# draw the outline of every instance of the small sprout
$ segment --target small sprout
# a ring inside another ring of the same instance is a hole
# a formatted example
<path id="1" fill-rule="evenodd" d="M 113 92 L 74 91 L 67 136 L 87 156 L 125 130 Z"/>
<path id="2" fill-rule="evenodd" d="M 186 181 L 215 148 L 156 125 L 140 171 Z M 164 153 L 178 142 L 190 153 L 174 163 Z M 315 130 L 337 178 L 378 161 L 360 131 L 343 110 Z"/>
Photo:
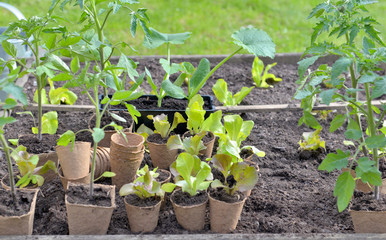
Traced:
<path id="1" fill-rule="evenodd" d="M 277 78 L 274 74 L 270 73 L 268 73 L 269 70 L 276 65 L 276 63 L 270 64 L 269 64 L 264 68 L 264 64 L 262 60 L 257 57 L 256 56 L 252 65 L 252 76 L 256 86 L 262 88 L 266 88 L 273 87 L 273 85 L 277 83 L 282 81 L 282 79 L 281 78 Z"/>
<path id="2" fill-rule="evenodd" d="M 233 95 L 232 92 L 228 91 L 227 84 L 224 79 L 218 79 L 216 83 L 212 88 L 213 92 L 218 100 L 225 106 L 236 106 L 241 103 L 241 102 L 250 92 L 254 87 L 246 88 L 248 87 L 243 87 L 240 91 Z"/>
<path id="3" fill-rule="evenodd" d="M 304 151 L 314 151 L 320 148 L 323 148 L 325 151 L 325 141 L 322 141 L 319 135 L 320 131 L 321 133 L 322 128 L 320 128 L 312 132 L 304 132 L 302 136 L 303 138 L 304 139 L 299 141 L 299 146 L 300 144 L 299 150 Z"/>

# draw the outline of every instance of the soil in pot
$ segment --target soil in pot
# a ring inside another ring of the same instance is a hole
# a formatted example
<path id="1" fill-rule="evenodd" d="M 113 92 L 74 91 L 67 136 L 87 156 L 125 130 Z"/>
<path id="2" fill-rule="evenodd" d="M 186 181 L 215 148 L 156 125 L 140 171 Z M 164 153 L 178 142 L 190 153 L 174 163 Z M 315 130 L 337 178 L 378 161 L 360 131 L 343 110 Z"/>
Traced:
<path id="1" fill-rule="evenodd" d="M 31 190 L 16 189 L 16 203 L 8 190 L 0 189 L 0 235 L 31 235 L 33 231 L 33 227 L 35 208 L 38 191 L 37 189 Z"/>
<path id="2" fill-rule="evenodd" d="M 29 134 L 25 134 L 27 135 L 23 135 L 19 136 L 19 140 L 17 144 L 25 146 L 27 149 L 28 153 L 32 154 L 36 154 L 45 153 L 51 151 L 55 151 L 56 142 L 59 137 L 57 134 L 53 135 L 44 134 L 42 140 L 38 139 L 37 135 Z"/>
<path id="3" fill-rule="evenodd" d="M 92 197 L 89 196 L 89 185 L 73 184 L 70 183 L 65 198 L 68 222 L 69 234 L 74 235 L 102 235 L 106 234 L 111 221 L 111 217 L 114 209 L 116 207 L 115 202 L 115 185 L 111 186 L 98 184 L 94 184 L 94 193 Z"/>
<path id="4" fill-rule="evenodd" d="M 153 232 L 156 227 L 157 227 L 161 202 L 161 200 L 153 197 L 141 199 L 136 194 L 132 194 L 125 197 L 124 202 L 125 200 L 125 205 L 131 232 L 138 233 Z"/>

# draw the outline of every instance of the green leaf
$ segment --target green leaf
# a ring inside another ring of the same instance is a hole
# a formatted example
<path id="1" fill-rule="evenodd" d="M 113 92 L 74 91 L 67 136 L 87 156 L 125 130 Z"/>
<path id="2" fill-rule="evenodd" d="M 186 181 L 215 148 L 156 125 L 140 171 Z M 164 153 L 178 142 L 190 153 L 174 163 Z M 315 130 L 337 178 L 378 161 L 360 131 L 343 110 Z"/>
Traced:
<path id="1" fill-rule="evenodd" d="M 93 131 L 92 136 L 95 143 L 98 143 L 104 138 L 105 134 L 104 130 L 100 128 L 93 128 Z"/>
<path id="2" fill-rule="evenodd" d="M 16 119 L 12 117 L 7 117 L 4 116 L 0 117 L 0 127 L 3 127 L 4 125 L 13 123 L 17 121 Z"/>
<path id="3" fill-rule="evenodd" d="M 343 172 L 338 178 L 335 187 L 334 192 L 334 196 L 338 198 L 337 199 L 338 211 L 341 212 L 345 209 L 346 209 L 353 195 L 355 187 L 355 181 L 353 177 L 350 173 L 351 172 Z"/>
<path id="4" fill-rule="evenodd" d="M 362 136 L 362 132 L 360 128 L 360 127 L 357 122 L 350 118 L 348 118 L 348 124 L 347 129 L 344 134 L 345 134 L 346 138 L 349 139 L 357 140 L 361 138 Z"/>
<path id="5" fill-rule="evenodd" d="M 64 133 L 63 133 L 57 141 L 57 145 L 62 146 L 67 146 L 71 141 L 72 143 L 72 145 L 75 141 L 75 133 L 73 131 L 69 130 L 68 130 Z"/>
<path id="6" fill-rule="evenodd" d="M 185 40 L 189 38 L 192 34 L 189 32 L 170 34 L 162 33 L 152 28 L 149 29 L 151 30 L 150 37 L 151 41 L 150 43 L 149 39 L 145 38 L 144 45 L 146 47 L 152 49 L 156 48 L 166 43 L 169 44 L 183 44 Z"/>
<path id="7" fill-rule="evenodd" d="M 235 40 L 234 43 L 239 46 L 256 56 L 264 56 L 269 57 L 273 59 L 275 54 L 275 45 L 270 37 L 267 33 L 262 30 L 257 29 L 249 26 L 250 27 L 241 27 L 241 29 L 232 34 L 232 38 Z"/>
<path id="8" fill-rule="evenodd" d="M 313 115 L 309 112 L 308 111 L 304 111 L 303 116 L 304 114 L 304 123 L 308 126 L 313 127 L 311 128 L 317 129 L 321 128 L 321 126 Z"/>
<path id="9" fill-rule="evenodd" d="M 383 96 L 385 93 L 386 95 L 386 76 L 383 76 L 382 78 L 375 81 L 375 82 L 371 96 L 372 100 L 373 99 Z"/>
<path id="10" fill-rule="evenodd" d="M 53 81 L 66 81 L 70 80 L 74 78 L 74 76 L 69 73 L 60 73 L 56 75 L 52 78 L 50 79 Z"/>
<path id="11" fill-rule="evenodd" d="M 184 180 L 190 183 L 191 183 L 190 179 L 191 173 L 193 169 L 194 164 L 194 160 L 193 156 L 187 153 L 183 152 L 177 157 L 176 162 L 176 168 L 177 170 Z"/>
<path id="12" fill-rule="evenodd" d="M 307 18 L 308 19 L 312 18 L 313 17 L 317 18 L 322 15 L 325 11 L 329 9 L 329 5 L 326 3 L 322 3 L 320 4 L 319 4 L 315 7 Z"/>
<path id="13" fill-rule="evenodd" d="M 7 98 L 6 100 L 5 98 L 4 106 L 3 104 L 2 109 L 10 109 L 14 108 L 17 104 L 17 101 L 11 98 Z"/>
<path id="14" fill-rule="evenodd" d="M 72 59 L 71 64 L 71 70 L 73 74 L 74 72 L 74 74 L 78 72 L 80 68 L 80 64 L 78 56 L 76 56 Z"/>
<path id="15" fill-rule="evenodd" d="M 375 161 L 368 160 L 370 159 L 366 157 L 362 157 L 358 159 L 357 163 L 358 165 L 355 170 L 356 174 L 356 177 L 361 179 L 363 183 L 369 183 L 373 185 L 380 186 L 382 185 L 382 181 L 381 172 L 377 169 Z"/>
<path id="16" fill-rule="evenodd" d="M 188 95 L 188 99 L 190 99 L 195 95 L 197 94 L 199 90 L 203 87 L 207 79 L 205 80 L 210 71 L 210 63 L 208 59 L 204 58 L 202 58 L 197 68 L 192 75 L 191 79 L 189 81 Z"/>
<path id="17" fill-rule="evenodd" d="M 130 32 L 133 37 L 134 38 L 135 38 L 137 26 L 137 18 L 135 14 L 132 14 L 131 17 L 130 28 Z"/>
<path id="18" fill-rule="evenodd" d="M 221 103 L 225 104 L 227 99 L 227 92 L 228 94 L 227 83 L 223 80 L 225 79 L 218 79 L 214 86 L 213 85 L 212 89 L 216 97 Z"/>
<path id="19" fill-rule="evenodd" d="M 50 54 L 49 57 L 49 62 L 53 64 L 54 67 L 61 71 L 68 72 L 70 72 L 70 70 L 69 68 L 63 60 L 57 56 L 53 54 Z"/>
<path id="20" fill-rule="evenodd" d="M 14 84 L 9 84 L 2 89 L 2 90 L 12 95 L 14 99 L 19 101 L 20 102 L 24 105 L 27 105 L 28 103 L 27 97 L 26 96 L 23 90 L 24 90 L 23 88 Z"/>
<path id="21" fill-rule="evenodd" d="M 337 115 L 336 115 L 334 119 L 332 121 L 330 125 L 329 132 L 333 132 L 335 131 L 344 124 L 345 120 L 346 120 L 346 116 L 341 114 Z"/>
<path id="22" fill-rule="evenodd" d="M 174 98 L 181 99 L 188 97 L 185 94 L 184 90 L 181 88 L 172 83 L 169 79 L 165 79 L 162 83 L 161 88 L 170 96 Z"/>
<path id="23" fill-rule="evenodd" d="M 376 148 L 382 148 L 386 147 L 386 137 L 383 135 L 379 135 L 375 136 L 372 136 L 365 139 L 366 146 L 371 149 Z"/>
<path id="24" fill-rule="evenodd" d="M 18 144 L 18 139 L 8 139 L 8 140 L 12 145 L 17 146 Z"/>
<path id="25" fill-rule="evenodd" d="M 339 59 L 333 64 L 331 72 L 331 83 L 335 86 L 339 85 L 339 81 L 338 83 L 337 80 L 339 76 L 340 75 L 347 70 L 350 65 L 351 65 L 352 61 L 351 59 L 343 57 L 342 57 Z"/>
<path id="26" fill-rule="evenodd" d="M 328 90 L 322 91 L 320 94 L 321 100 L 322 98 L 322 103 L 327 104 L 325 105 L 329 105 L 332 102 L 334 94 L 335 94 L 336 89 L 330 89 Z"/>
<path id="27" fill-rule="evenodd" d="M 9 55 L 15 58 L 17 57 L 17 48 L 11 43 L 6 40 L 1 43 L 3 44 L 1 44 L 5 52 Z"/>
<path id="28" fill-rule="evenodd" d="M 320 57 L 318 56 L 314 56 L 312 57 L 306 58 L 298 62 L 298 73 L 299 77 L 303 77 L 305 73 L 310 66 L 315 63 L 315 61 Z"/>
<path id="29" fill-rule="evenodd" d="M 319 166 L 318 169 L 319 170 L 325 170 L 329 172 L 330 172 L 336 169 L 336 170 L 340 170 L 345 167 L 347 167 L 348 163 L 349 163 L 348 158 L 350 157 L 350 153 L 347 151 L 346 153 L 339 149 L 337 150 L 337 154 L 333 153 L 329 153 Z"/>

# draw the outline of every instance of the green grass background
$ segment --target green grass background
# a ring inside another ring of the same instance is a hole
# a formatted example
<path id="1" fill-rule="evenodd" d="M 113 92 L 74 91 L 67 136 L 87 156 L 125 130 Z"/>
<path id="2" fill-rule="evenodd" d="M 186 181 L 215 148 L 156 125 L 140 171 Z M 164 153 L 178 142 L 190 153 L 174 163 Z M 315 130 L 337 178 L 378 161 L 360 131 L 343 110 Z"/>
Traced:
<path id="1" fill-rule="evenodd" d="M 252 25 L 265 31 L 270 35 L 277 46 L 275 51 L 279 53 L 290 52 L 303 52 L 309 43 L 313 25 L 316 21 L 306 19 L 313 7 L 324 1 L 321 0 L 192 0 L 143 0 L 134 7 L 143 7 L 148 9 L 148 14 L 151 20 L 151 26 L 164 33 L 192 32 L 192 36 L 188 39 L 184 45 L 173 46 L 172 53 L 176 55 L 199 54 L 229 54 L 236 48 L 231 42 L 231 34 L 242 26 Z M 121 11 L 110 19 L 104 34 L 112 42 L 124 41 L 129 43 L 143 55 L 166 55 L 166 47 L 150 50 L 142 46 L 143 35 L 139 34 L 134 40 L 131 36 L 129 30 L 130 18 L 126 11 Z M 16 7 L 27 17 L 45 14 L 51 4 L 51 0 L 2 0 Z M 382 33 L 383 39 L 386 39 L 386 23 L 385 19 L 386 7 L 386 1 L 382 0 L 378 3 L 368 7 L 371 14 L 383 25 L 377 27 Z M 56 13 L 71 20 L 70 29 L 76 25 L 80 11 L 78 7 L 68 7 L 63 12 L 58 9 Z M 10 21 L 17 20 L 7 10 L 0 9 L 0 26 L 7 26 Z"/>

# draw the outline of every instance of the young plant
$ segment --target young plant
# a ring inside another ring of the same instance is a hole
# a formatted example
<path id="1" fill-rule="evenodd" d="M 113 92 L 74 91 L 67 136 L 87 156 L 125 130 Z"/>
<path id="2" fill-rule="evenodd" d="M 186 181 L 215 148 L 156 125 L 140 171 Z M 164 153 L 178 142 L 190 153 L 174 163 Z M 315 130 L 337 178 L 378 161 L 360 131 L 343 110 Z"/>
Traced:
<path id="1" fill-rule="evenodd" d="M 322 103 L 341 102 L 347 104 L 346 113 L 335 116 L 330 125 L 329 131 L 333 132 L 347 123 L 345 138 L 350 141 L 356 148 L 355 152 L 343 151 L 337 148 L 337 153 L 330 153 L 319 166 L 319 170 L 325 170 L 329 172 L 346 168 L 352 169 L 355 163 L 355 175 L 364 182 L 375 186 L 375 198 L 379 199 L 379 187 L 382 183 L 381 174 L 379 170 L 379 161 L 382 151 L 386 146 L 386 135 L 380 128 L 386 111 L 386 107 L 384 103 L 381 109 L 374 106 L 372 100 L 385 95 L 386 78 L 377 74 L 379 64 L 386 61 L 385 45 L 380 36 L 380 32 L 375 29 L 377 22 L 372 16 L 363 16 L 362 12 L 367 12 L 366 5 L 374 3 L 376 1 L 365 1 L 352 0 L 348 1 L 328 1 L 315 6 L 308 18 L 315 18 L 319 20 L 314 29 L 311 39 L 311 46 L 307 48 L 304 54 L 313 54 L 298 63 L 299 80 L 296 82 L 300 85 L 294 97 L 302 101 L 303 116 L 299 121 L 299 125 L 304 124 L 315 129 L 321 129 L 320 125 L 311 112 L 316 100 L 320 97 Z M 338 211 L 343 211 L 348 205 L 353 195 L 355 187 L 355 178 L 347 171 L 340 174 L 336 182 L 334 195 L 337 199 Z M 332 66 L 331 70 L 318 68 L 318 75 L 307 69 L 319 59 L 319 58 L 330 54 L 336 55 L 338 58 Z M 327 39 L 331 41 L 317 42 L 318 38 L 325 32 L 328 34 Z M 333 88 L 323 89 L 323 82 L 326 78 Z M 365 96 L 364 102 L 360 101 L 358 92 L 363 92 Z M 361 119 L 365 121 L 367 129 L 363 129 Z M 341 74 L 348 72 L 347 77 Z"/>
<path id="2" fill-rule="evenodd" d="M 170 80 L 170 75 L 174 74 L 180 71 L 182 71 L 175 83 L 179 88 L 183 84 L 185 80 L 189 75 L 194 67 L 189 63 L 182 63 L 180 64 L 172 63 L 170 58 L 171 54 L 170 52 L 171 48 L 170 44 L 183 44 L 185 40 L 189 38 L 191 34 L 190 32 L 171 34 L 167 34 L 159 32 L 152 28 L 150 28 L 151 32 L 151 39 L 145 39 L 144 46 L 151 49 L 156 48 L 166 43 L 167 49 L 167 59 L 160 58 L 160 63 L 166 73 L 164 77 L 160 88 L 158 89 L 153 80 L 151 74 L 147 68 L 145 69 L 147 76 L 147 80 L 150 85 L 152 89 L 152 93 L 157 96 L 158 100 L 158 107 L 161 107 L 163 98 L 167 95 L 167 90 L 166 88 L 172 84 Z"/>
<path id="3" fill-rule="evenodd" d="M 173 175 L 177 176 L 177 180 L 175 184 L 169 183 L 164 184 L 162 188 L 167 192 L 172 192 L 176 186 L 181 187 L 183 192 L 189 193 L 190 196 L 194 196 L 200 192 L 198 191 L 206 191 L 212 181 L 206 179 L 212 179 L 211 170 L 210 166 L 206 163 L 202 161 L 197 157 L 190 154 L 186 152 L 182 152 L 177 158 L 175 162 L 175 169 L 171 170 Z"/>
<path id="4" fill-rule="evenodd" d="M 212 88 L 213 92 L 218 100 L 225 106 L 236 106 L 241 103 L 241 102 L 250 92 L 254 87 L 246 88 L 248 87 L 243 87 L 240 91 L 233 95 L 232 92 L 228 91 L 227 84 L 224 80 L 225 79 L 218 79 L 216 83 Z"/>
<path id="5" fill-rule="evenodd" d="M 175 111 L 172 125 L 170 124 L 168 120 L 168 116 L 164 114 L 161 114 L 154 117 L 151 115 L 148 116 L 153 122 L 155 130 L 154 133 L 156 133 L 160 134 L 162 138 L 167 138 L 169 137 L 171 132 L 181 123 L 185 123 L 186 121 L 183 116 L 179 113 Z M 145 129 L 146 127 L 145 126 L 143 125 Z"/>
<path id="6" fill-rule="evenodd" d="M 90 183 L 90 190 L 89 194 L 92 198 L 94 189 L 95 161 L 98 143 L 104 138 L 105 134 L 104 129 L 109 126 L 113 127 L 116 131 L 121 133 L 125 136 L 122 132 L 122 127 L 113 122 L 102 127 L 101 124 L 101 119 L 103 115 L 108 109 L 110 105 L 116 105 L 120 104 L 124 101 L 137 97 L 135 90 L 142 82 L 145 75 L 143 74 L 138 78 L 133 86 L 128 90 L 115 91 L 110 99 L 107 95 L 99 102 L 98 91 L 104 75 L 96 71 L 91 71 L 89 62 L 86 62 L 84 68 L 80 70 L 79 60 L 76 55 L 71 62 L 71 74 L 72 78 L 65 85 L 65 87 L 80 87 L 83 91 L 83 93 L 87 95 L 95 108 L 95 119 L 96 119 L 94 128 L 80 130 L 75 133 L 73 131 L 69 130 L 60 136 L 57 143 L 58 145 L 67 146 L 71 141 L 72 147 L 74 144 L 76 135 L 84 131 L 89 131 L 92 135 L 94 143 L 94 150 L 92 159 Z M 136 122 L 136 116 L 139 115 L 138 111 L 132 105 L 125 103 L 126 107 Z M 126 120 L 113 113 L 109 114 L 118 121 L 125 122 Z M 107 177 L 112 175 L 111 172 L 103 175 Z M 103 106 L 101 110 L 101 106 Z"/>
<path id="7" fill-rule="evenodd" d="M 190 132 L 191 135 L 199 134 L 199 133 L 208 131 L 217 132 L 222 131 L 222 123 L 221 125 L 222 111 L 217 111 L 213 113 L 207 118 L 205 119 L 206 112 L 203 107 L 204 103 L 203 98 L 197 94 L 190 100 L 188 104 L 188 108 L 186 108 L 185 112 L 187 116 L 187 128 Z"/>
<path id="8" fill-rule="evenodd" d="M 10 57 L 5 64 L 11 71 L 19 69 L 18 76 L 20 78 L 26 74 L 32 74 L 36 79 L 37 87 L 34 99 L 38 105 L 38 110 L 37 133 L 40 141 L 42 138 L 42 133 L 54 134 L 51 132 L 43 132 L 43 121 L 42 104 L 48 103 L 45 87 L 49 78 L 53 79 L 58 78 L 57 75 L 63 75 L 70 71 L 69 67 L 61 59 L 58 55 L 61 49 L 77 43 L 80 39 L 78 36 L 68 34 L 66 27 L 55 25 L 57 17 L 52 14 L 58 3 L 53 3 L 46 16 L 42 17 L 34 16 L 26 20 L 19 20 L 10 24 L 6 31 L 0 36 L 0 41 L 5 51 Z M 16 40 L 22 41 L 22 47 L 27 47 L 32 53 L 32 60 L 29 59 L 29 56 L 20 56 L 16 47 L 9 41 Z M 60 98 L 63 98 L 64 91 L 71 95 L 71 103 L 75 102 L 77 96 L 62 88 L 59 90 L 49 90 L 56 91 L 54 95 L 58 96 L 58 91 L 63 91 Z M 57 100 L 51 99 L 51 103 L 57 103 Z M 17 65 L 23 66 L 22 70 Z M 50 97 L 54 96 L 50 93 Z"/>
<path id="9" fill-rule="evenodd" d="M 232 162 L 233 157 L 229 155 L 225 154 L 215 154 L 210 161 L 212 162 L 214 167 L 220 171 L 223 175 L 225 180 L 222 182 L 218 179 L 214 180 L 211 185 L 212 188 L 222 188 L 230 195 L 234 195 L 237 190 L 242 192 L 250 190 L 255 186 L 258 180 L 258 173 L 255 167 L 254 167 L 242 162 Z"/>
<path id="10" fill-rule="evenodd" d="M 3 159 L 7 162 L 8 170 L 8 176 L 10 187 L 10 193 L 12 197 L 15 209 L 17 205 L 16 196 L 16 189 L 14 179 L 14 175 L 12 162 L 11 155 L 12 148 L 10 147 L 6 138 L 4 129 L 6 125 L 11 124 L 17 121 L 16 119 L 8 115 L 9 111 L 13 109 L 17 105 L 17 101 L 25 105 L 27 104 L 27 98 L 24 92 L 23 93 L 23 88 L 15 84 L 15 80 L 18 78 L 20 67 L 16 69 L 10 68 L 9 74 L 5 77 L 0 79 L 0 89 L 8 94 L 8 97 L 2 102 L 0 98 L 0 101 L 2 113 L 0 116 L 0 137 L 1 149 L 4 155 Z M 0 58 L 0 76 L 4 69 L 5 65 L 2 63 L 5 63 L 4 59 Z"/>
<path id="11" fill-rule="evenodd" d="M 262 60 L 257 57 L 255 57 L 255 58 L 252 65 L 252 76 L 256 86 L 262 88 L 266 88 L 273 87 L 273 85 L 277 83 L 282 81 L 282 79 L 281 78 L 277 78 L 274 74 L 270 73 L 268 73 L 269 70 L 276 65 L 276 63 L 270 64 L 269 64 L 264 68 L 264 64 Z"/>
<path id="12" fill-rule="evenodd" d="M 233 162 L 241 161 L 240 152 L 244 149 L 250 150 L 255 154 L 260 157 L 264 157 L 266 152 L 261 151 L 253 146 L 245 146 L 241 147 L 241 143 L 249 136 L 254 124 L 252 120 L 245 121 L 238 115 L 225 115 L 223 118 L 224 124 L 223 131 L 215 134 L 219 137 L 219 142 L 218 153 L 228 154 L 233 157 Z"/>
<path id="13" fill-rule="evenodd" d="M 200 133 L 190 137 L 186 137 L 182 141 L 180 136 L 178 135 L 174 135 L 169 137 L 167 144 L 168 149 L 172 150 L 175 149 L 180 149 L 194 156 L 198 156 L 200 151 L 206 149 L 202 141 L 202 139 L 206 134 L 206 132 L 202 132 Z"/>
<path id="14" fill-rule="evenodd" d="M 325 148 L 325 141 L 322 141 L 319 135 L 320 131 L 321 133 L 322 128 L 320 128 L 312 132 L 305 132 L 302 134 L 303 140 L 300 140 L 299 142 L 299 146 L 300 144 L 299 150 L 304 151 L 314 151 L 320 148 L 326 149 Z"/>
<path id="15" fill-rule="evenodd" d="M 81 61 L 86 61 L 95 62 L 97 66 L 95 70 L 104 75 L 101 78 L 104 96 L 108 95 L 108 87 L 116 91 L 120 91 L 125 89 L 125 83 L 127 78 L 134 82 L 140 76 L 136 70 L 137 64 L 123 53 L 124 49 L 128 47 L 136 53 L 138 52 L 128 43 L 124 42 L 113 43 L 106 39 L 104 32 L 107 27 L 111 16 L 119 12 L 126 11 L 131 18 L 128 31 L 130 31 L 133 38 L 136 37 L 138 25 L 142 28 L 145 38 L 149 41 L 151 31 L 148 26 L 150 20 L 147 13 L 147 9 L 143 8 L 134 9 L 133 5 L 140 2 L 136 0 L 53 0 L 52 5 L 61 2 L 61 9 L 68 4 L 79 6 L 81 13 L 79 20 L 80 23 L 86 23 L 80 33 L 77 33 L 79 40 L 71 49 L 65 49 L 61 52 L 67 56 L 78 56 Z M 117 51 L 120 53 L 120 58 L 117 64 L 111 64 L 110 59 Z"/>
<path id="16" fill-rule="evenodd" d="M 126 184 L 121 187 L 119 192 L 120 196 L 124 196 L 132 194 L 136 194 L 139 198 L 143 199 L 152 197 L 157 198 L 158 196 L 162 200 L 164 197 L 165 191 L 161 189 L 161 184 L 155 180 L 158 175 L 156 168 L 150 172 L 148 165 L 146 165 L 137 171 L 137 176 L 133 183 Z"/>
<path id="17" fill-rule="evenodd" d="M 27 186 L 31 183 L 35 185 L 35 184 L 39 187 L 43 185 L 45 179 L 41 175 L 45 173 L 50 170 L 57 172 L 56 165 L 53 161 L 49 160 L 41 167 L 37 167 L 39 160 L 39 155 L 31 155 L 27 153 L 27 149 L 23 146 L 20 145 L 12 151 L 11 156 L 14 160 L 19 170 L 20 176 L 16 177 L 20 179 L 16 182 L 16 186 L 22 188 Z"/>
<path id="18" fill-rule="evenodd" d="M 201 60 L 197 68 L 192 75 L 188 83 L 188 92 L 186 95 L 183 89 L 179 86 L 168 81 L 163 83 L 163 88 L 168 95 L 177 98 L 185 98 L 190 99 L 194 97 L 204 85 L 206 82 L 212 75 L 215 71 L 232 57 L 239 52 L 244 49 L 250 53 L 256 56 L 267 56 L 273 58 L 275 54 L 275 45 L 267 33 L 262 30 L 257 29 L 250 26 L 248 27 L 243 27 L 239 30 L 232 34 L 233 42 L 236 45 L 240 47 L 224 59 L 219 63 L 210 71 L 210 63 L 208 59 L 204 58 Z"/>

